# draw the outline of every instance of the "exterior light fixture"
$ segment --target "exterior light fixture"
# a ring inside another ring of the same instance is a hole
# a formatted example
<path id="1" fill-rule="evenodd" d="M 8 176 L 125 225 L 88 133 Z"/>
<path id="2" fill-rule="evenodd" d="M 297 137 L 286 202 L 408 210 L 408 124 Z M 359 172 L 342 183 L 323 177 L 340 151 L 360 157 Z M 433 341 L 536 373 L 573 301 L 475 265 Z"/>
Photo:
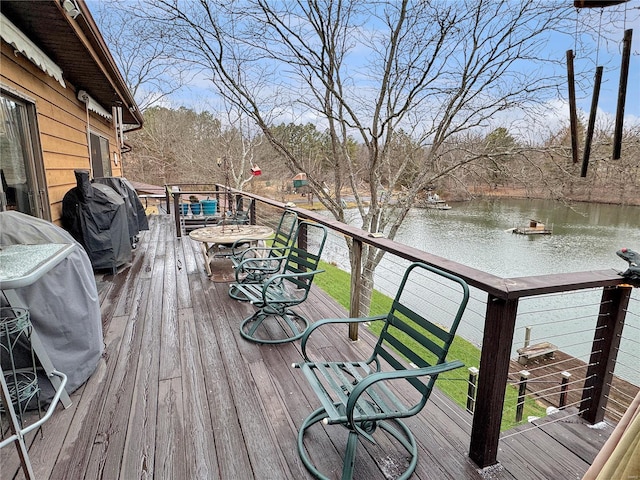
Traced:
<path id="1" fill-rule="evenodd" d="M 68 15 L 73 19 L 75 19 L 81 13 L 79 8 L 75 2 L 74 0 L 63 0 L 62 2 L 62 6 Z"/>

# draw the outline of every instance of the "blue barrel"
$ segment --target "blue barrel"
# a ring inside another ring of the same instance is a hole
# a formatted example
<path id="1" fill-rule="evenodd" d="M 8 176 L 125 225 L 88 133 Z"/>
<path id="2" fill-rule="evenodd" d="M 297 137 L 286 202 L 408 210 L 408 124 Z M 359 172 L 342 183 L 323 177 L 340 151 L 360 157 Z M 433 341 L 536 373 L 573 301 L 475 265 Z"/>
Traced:
<path id="1" fill-rule="evenodd" d="M 203 210 L 203 214 L 206 216 L 212 216 L 216 214 L 217 210 L 217 200 L 202 200 L 201 202 Z"/>

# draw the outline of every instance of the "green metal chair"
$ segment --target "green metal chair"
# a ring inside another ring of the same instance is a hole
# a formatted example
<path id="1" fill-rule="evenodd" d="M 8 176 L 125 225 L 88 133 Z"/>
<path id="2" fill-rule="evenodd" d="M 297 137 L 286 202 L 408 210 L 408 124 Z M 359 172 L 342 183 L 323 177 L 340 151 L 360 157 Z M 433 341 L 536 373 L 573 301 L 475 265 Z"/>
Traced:
<path id="1" fill-rule="evenodd" d="M 280 273 L 267 277 L 259 283 L 235 283 L 230 286 L 230 296 L 236 299 L 254 304 L 258 309 L 254 314 L 244 319 L 241 325 L 240 333 L 245 339 L 259 343 L 277 344 L 293 341 L 302 337 L 309 324 L 308 320 L 291 308 L 304 302 L 308 295 L 315 275 L 322 272 L 318 266 L 327 235 L 327 230 L 323 225 L 302 221 L 298 225 L 286 257 L 282 257 L 284 264 Z M 277 321 L 264 322 L 270 317 Z"/>
<path id="2" fill-rule="evenodd" d="M 305 432 L 320 421 L 325 425 L 340 425 L 346 428 L 348 433 L 341 480 L 352 479 L 357 445 L 360 437 L 376 444 L 374 434 L 378 426 L 401 444 L 409 454 L 408 467 L 399 478 L 406 479 L 411 475 L 417 464 L 417 445 L 414 436 L 401 419 L 415 415 L 425 406 L 439 374 L 463 366 L 461 361 L 444 362 L 469 297 L 468 286 L 462 279 L 422 263 L 413 263 L 406 271 L 389 313 L 374 317 L 351 319 L 328 319 L 317 322 L 308 329 L 302 338 L 301 345 L 305 363 L 292 365 L 301 369 L 322 405 L 304 420 L 298 434 L 298 452 L 307 469 L 317 478 L 327 479 L 311 462 L 308 451 L 312 451 L 313 439 L 308 439 L 305 446 Z M 311 362 L 307 353 L 307 345 L 310 337 L 321 326 L 335 323 L 368 322 L 383 321 L 382 331 L 370 357 L 362 361 Z M 429 282 L 434 279 L 456 292 L 450 328 L 448 332 L 434 322 L 444 323 L 439 309 L 432 307 L 431 299 L 421 298 L 411 300 L 410 288 L 405 289 L 408 279 L 425 282 L 425 274 Z M 398 395 L 388 387 L 402 383 L 405 388 L 415 389 L 420 398 L 414 403 L 407 400 L 408 395 Z M 411 363 L 406 364 L 398 359 L 390 349 L 395 349 Z M 421 305 L 417 308 L 408 305 L 412 302 Z"/>
<path id="3" fill-rule="evenodd" d="M 231 258 L 235 271 L 235 279 L 238 284 L 253 283 L 260 283 L 267 277 L 280 271 L 292 242 L 292 237 L 296 228 L 298 218 L 296 213 L 290 210 L 285 210 L 282 215 L 269 247 L 258 247 L 244 248 L 245 240 L 240 240 L 231 247 Z M 231 297 L 240 300 L 246 300 L 246 298 L 239 297 L 232 288 L 229 293 Z"/>
<path id="4" fill-rule="evenodd" d="M 246 210 L 242 210 L 242 203 L 243 199 L 240 195 L 236 200 L 236 212 L 231 216 L 224 216 L 221 218 L 217 218 L 217 225 L 248 225 L 250 222 L 250 214 L 256 199 L 251 199 Z M 215 245 L 216 251 L 214 257 L 228 258 L 236 255 L 240 255 L 243 251 L 248 249 L 252 243 L 252 239 L 240 239 L 232 243 L 221 243 Z M 207 222 L 205 218 L 205 227 Z"/>

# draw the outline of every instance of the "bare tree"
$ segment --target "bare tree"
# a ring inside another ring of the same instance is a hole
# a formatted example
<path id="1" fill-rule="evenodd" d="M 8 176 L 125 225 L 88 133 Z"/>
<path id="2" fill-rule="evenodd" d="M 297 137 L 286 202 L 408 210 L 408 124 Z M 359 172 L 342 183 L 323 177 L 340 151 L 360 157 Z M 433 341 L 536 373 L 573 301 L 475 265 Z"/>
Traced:
<path id="1" fill-rule="evenodd" d="M 218 92 L 252 119 L 293 172 L 305 172 L 315 193 L 337 220 L 345 220 L 342 197 L 346 192 L 356 200 L 362 228 L 394 238 L 415 199 L 425 186 L 484 156 L 479 153 L 449 163 L 448 144 L 458 136 L 478 128 L 487 127 L 497 114 L 524 107 L 531 111 L 559 90 L 565 78 L 541 67 L 553 60 L 544 55 L 550 31 L 576 32 L 575 13 L 567 2 L 491 0 L 369 2 L 355 1 L 297 1 L 269 2 L 265 0 L 226 2 L 200 0 L 148 0 L 150 20 L 173 30 L 173 41 L 182 46 L 181 58 L 208 72 Z M 320 178 L 307 171 L 299 153 L 276 134 L 275 126 L 284 122 L 306 123 L 310 119 L 329 133 L 332 189 L 324 189 Z M 369 284 L 383 252 L 364 249 L 361 275 Z M 350 146 L 355 138 L 367 153 L 365 159 L 353 155 Z M 358 189 L 361 171 L 366 171 L 367 195 Z M 397 146 L 402 135 L 412 139 L 401 149 Z M 409 186 L 398 193 L 394 189 L 401 181 Z M 411 182 L 406 182 L 407 171 L 412 170 Z"/>
<path id="2" fill-rule="evenodd" d="M 102 34 L 132 93 L 141 112 L 153 106 L 166 104 L 169 98 L 181 89 L 193 79 L 195 73 L 187 69 L 187 64 L 176 62 L 176 53 L 180 46 L 168 40 L 171 35 L 166 29 L 157 29 L 157 25 L 146 21 L 140 2 L 131 0 L 89 0 L 88 3 Z"/>
<path id="3" fill-rule="evenodd" d="M 222 179 L 222 173 L 216 164 L 214 152 L 223 150 L 225 140 L 220 121 L 208 112 L 197 113 L 193 110 L 182 107 L 178 109 L 170 109 L 162 107 L 151 107 L 144 112 L 145 128 L 130 135 L 130 141 L 133 148 L 129 161 L 129 178 L 149 183 L 161 185 L 168 182 L 183 183 L 213 183 Z"/>
<path id="4" fill-rule="evenodd" d="M 260 131 L 256 131 L 254 122 L 246 116 L 244 112 L 233 104 L 226 102 L 226 118 L 228 122 L 228 126 L 222 133 L 222 150 L 221 155 L 227 158 L 229 171 L 229 179 L 232 184 L 231 186 L 239 190 L 243 190 L 246 184 L 250 182 L 254 177 L 252 173 L 252 169 L 259 166 L 256 163 L 257 150 L 263 142 L 264 138 Z"/>

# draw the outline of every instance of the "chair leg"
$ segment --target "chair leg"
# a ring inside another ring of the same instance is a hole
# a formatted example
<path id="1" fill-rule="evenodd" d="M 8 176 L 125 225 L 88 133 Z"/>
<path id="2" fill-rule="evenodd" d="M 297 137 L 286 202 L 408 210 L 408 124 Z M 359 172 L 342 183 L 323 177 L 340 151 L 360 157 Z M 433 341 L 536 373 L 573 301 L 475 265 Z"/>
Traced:
<path id="1" fill-rule="evenodd" d="M 327 417 L 325 409 L 321 407 L 310 414 L 305 420 L 300 428 L 298 435 L 298 449 L 299 455 L 303 463 L 310 473 L 316 478 L 321 480 L 325 480 L 329 478 L 322 474 L 312 463 L 308 456 L 304 443 L 304 436 L 307 429 L 320 422 Z M 344 456 L 343 467 L 342 480 L 348 480 L 352 479 L 358 442 L 358 435 L 355 431 L 350 431 Z"/>
<path id="2" fill-rule="evenodd" d="M 257 312 L 243 320 L 241 324 L 240 331 L 241 336 L 250 341 L 263 344 L 280 344 L 295 341 L 303 336 L 309 325 L 309 321 L 304 317 L 289 309 L 282 311 L 276 311 L 268 307 L 262 307 Z M 281 327 L 290 330 L 284 338 L 272 339 L 260 338 L 256 333 L 267 317 L 281 318 L 284 322 L 279 322 Z"/>
<path id="3" fill-rule="evenodd" d="M 392 422 L 398 425 L 399 429 L 392 426 L 390 421 L 382 421 L 378 423 L 379 427 L 384 430 L 401 444 L 410 455 L 410 459 L 408 467 L 402 475 L 398 477 L 398 480 L 406 480 L 412 475 L 416 467 L 418 450 L 416 441 L 414 436 L 408 428 L 402 421 L 395 419 Z M 304 445 L 304 437 L 306 432 L 309 428 L 325 419 L 327 416 L 325 409 L 320 407 L 309 415 L 302 424 L 298 433 L 298 453 L 303 463 L 309 472 L 317 479 L 324 480 L 328 478 L 319 471 L 317 469 L 308 456 L 306 447 Z M 350 430 L 346 448 L 344 455 L 344 461 L 341 480 L 350 480 L 353 476 L 357 446 L 359 441 L 359 435 L 356 431 Z"/>
<path id="4" fill-rule="evenodd" d="M 322 480 L 328 480 L 328 477 L 324 476 L 312 463 L 307 454 L 304 444 L 304 437 L 306 430 L 317 423 L 321 422 L 327 415 L 324 408 L 321 407 L 310 414 L 303 422 L 298 433 L 298 453 L 303 463 L 309 472 L 316 478 Z"/>
<path id="5" fill-rule="evenodd" d="M 343 463 L 343 467 L 342 480 L 351 480 L 353 476 L 353 472 L 355 464 L 356 449 L 358 444 L 358 435 L 355 431 L 350 431 L 349 433 L 347 445 L 345 451 Z"/>
<path id="6" fill-rule="evenodd" d="M 229 296 L 234 299 L 237 300 L 245 302 L 249 301 L 249 299 L 244 292 L 241 291 L 237 284 L 232 284 L 229 288 Z"/>
<path id="7" fill-rule="evenodd" d="M 287 309 L 281 316 L 291 330 L 292 335 L 287 341 L 293 341 L 298 339 L 302 337 L 308 328 L 310 323 L 306 318 L 302 316 L 290 309 Z M 295 321 L 298 320 L 299 324 Z"/>

